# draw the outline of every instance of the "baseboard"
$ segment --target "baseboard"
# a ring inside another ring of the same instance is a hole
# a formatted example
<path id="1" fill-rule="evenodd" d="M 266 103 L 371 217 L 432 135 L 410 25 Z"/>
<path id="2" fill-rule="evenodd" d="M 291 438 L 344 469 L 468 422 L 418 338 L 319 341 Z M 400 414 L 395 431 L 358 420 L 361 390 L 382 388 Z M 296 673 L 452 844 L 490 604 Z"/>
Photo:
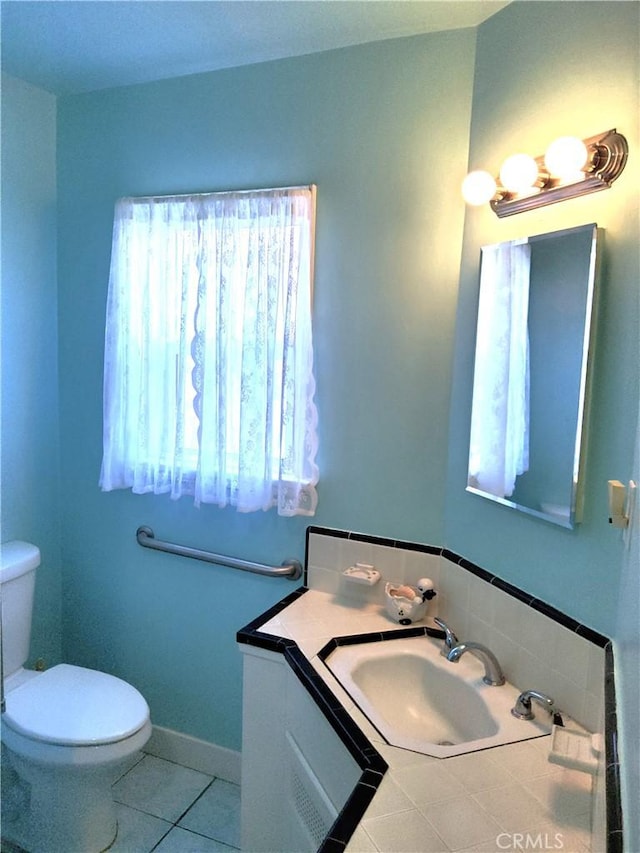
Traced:
<path id="1" fill-rule="evenodd" d="M 153 726 L 152 735 L 144 748 L 144 752 L 220 778 L 240 785 L 241 769 L 241 756 L 239 752 L 222 747 L 167 728 Z"/>

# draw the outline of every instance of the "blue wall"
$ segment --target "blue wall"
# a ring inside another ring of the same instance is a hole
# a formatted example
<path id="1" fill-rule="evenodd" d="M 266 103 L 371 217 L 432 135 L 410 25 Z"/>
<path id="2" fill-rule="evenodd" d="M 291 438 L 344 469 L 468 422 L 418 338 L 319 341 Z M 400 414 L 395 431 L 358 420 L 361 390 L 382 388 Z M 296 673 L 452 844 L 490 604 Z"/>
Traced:
<path id="1" fill-rule="evenodd" d="M 2 245 L 1 330 L 2 396 L 0 542 L 19 538 L 39 544 L 43 563 L 38 574 L 32 634 L 32 655 L 50 662 L 57 662 L 60 655 L 60 605 L 61 595 L 59 501 L 59 477 L 56 254 L 56 99 L 50 94 L 2 74 Z"/>
<path id="2" fill-rule="evenodd" d="M 445 538 L 451 548 L 607 635 L 615 634 L 617 595 L 622 557 L 622 536 L 608 525 L 607 479 L 628 480 L 631 476 L 638 402 L 638 282 L 640 277 L 638 249 L 639 115 L 638 80 L 639 70 L 638 3 L 512 3 L 479 27 L 470 145 L 470 167 L 497 171 L 505 156 L 523 150 L 537 157 L 558 136 L 570 134 L 584 138 L 615 127 L 627 137 L 631 153 L 625 171 L 611 189 L 499 221 L 488 207 L 467 210 L 461 268 L 450 426 Z M 605 230 L 590 431 L 587 452 L 583 521 L 575 531 L 565 530 L 465 492 L 480 245 L 594 222 Z"/>
<path id="3" fill-rule="evenodd" d="M 318 196 L 314 318 L 321 477 L 316 523 L 441 543 L 453 334 L 464 210 L 459 200 L 459 183 L 466 164 L 476 32 L 465 30 L 381 43 L 203 75 L 60 99 L 58 149 L 59 217 L 60 380 L 65 570 L 64 649 L 67 659 L 116 672 L 138 685 L 150 702 L 154 722 L 236 749 L 240 746 L 240 656 L 235 647 L 235 631 L 292 589 L 291 582 L 262 578 L 143 550 L 134 542 L 137 525 L 150 524 L 159 537 L 245 558 L 278 563 L 288 556 L 303 558 L 307 519 L 283 519 L 271 512 L 245 515 L 212 507 L 193 508 L 192 500 L 100 492 L 103 329 L 114 200 L 120 196 L 282 185 L 317 182 Z"/>

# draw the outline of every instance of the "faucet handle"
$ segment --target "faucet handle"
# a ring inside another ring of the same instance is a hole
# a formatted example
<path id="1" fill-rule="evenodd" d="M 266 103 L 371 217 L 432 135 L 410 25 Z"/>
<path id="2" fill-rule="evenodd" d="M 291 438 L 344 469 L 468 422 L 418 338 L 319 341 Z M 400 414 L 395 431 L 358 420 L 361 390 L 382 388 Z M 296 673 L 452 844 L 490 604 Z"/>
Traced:
<path id="1" fill-rule="evenodd" d="M 438 617 L 434 617 L 434 623 L 445 632 L 445 637 L 444 644 L 440 654 L 445 657 L 451 649 L 458 643 L 458 639 L 456 635 L 444 620 L 443 620 Z"/>
<path id="2" fill-rule="evenodd" d="M 532 710 L 532 700 L 535 700 L 548 710 L 550 714 L 554 713 L 555 707 L 553 698 L 545 694 L 535 690 L 526 690 L 519 695 L 511 712 L 516 717 L 520 719 L 530 720 L 534 719 L 534 714 Z"/>

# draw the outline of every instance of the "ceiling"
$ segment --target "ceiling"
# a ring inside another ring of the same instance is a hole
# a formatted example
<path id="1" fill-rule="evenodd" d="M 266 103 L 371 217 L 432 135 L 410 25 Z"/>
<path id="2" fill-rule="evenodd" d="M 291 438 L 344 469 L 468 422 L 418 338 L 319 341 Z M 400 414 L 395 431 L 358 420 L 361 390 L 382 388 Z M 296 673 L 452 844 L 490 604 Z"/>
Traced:
<path id="1" fill-rule="evenodd" d="M 170 78 L 305 54 L 385 39 L 476 26 L 506 5 L 507 0 L 304 0 L 95 0 L 2 0 L 1 11 L 2 70 L 57 95 L 68 94 Z"/>

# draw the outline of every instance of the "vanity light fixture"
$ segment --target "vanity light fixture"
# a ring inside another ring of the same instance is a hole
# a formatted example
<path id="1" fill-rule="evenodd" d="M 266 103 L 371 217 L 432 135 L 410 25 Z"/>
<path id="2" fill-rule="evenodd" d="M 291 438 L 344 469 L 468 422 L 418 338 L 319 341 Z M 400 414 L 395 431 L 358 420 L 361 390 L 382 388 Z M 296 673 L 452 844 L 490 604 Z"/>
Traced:
<path id="1" fill-rule="evenodd" d="M 575 137 L 563 136 L 552 142 L 544 155 L 535 158 L 525 154 L 515 154 L 505 160 L 496 179 L 488 171 L 479 170 L 470 172 L 463 181 L 462 194 L 468 204 L 478 206 L 488 202 L 495 213 L 500 218 L 574 197 L 609 188 L 625 168 L 628 155 L 628 144 L 624 136 L 613 130 L 582 140 Z"/>

